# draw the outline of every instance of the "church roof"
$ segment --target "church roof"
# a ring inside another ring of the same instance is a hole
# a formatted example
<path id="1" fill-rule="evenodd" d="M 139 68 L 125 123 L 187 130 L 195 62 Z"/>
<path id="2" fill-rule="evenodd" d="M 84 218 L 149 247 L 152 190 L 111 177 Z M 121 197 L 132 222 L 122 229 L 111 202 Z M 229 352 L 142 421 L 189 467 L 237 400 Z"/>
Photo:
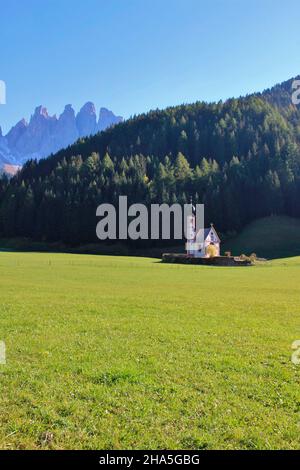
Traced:
<path id="1" fill-rule="evenodd" d="M 211 230 L 211 226 L 210 228 L 205 228 L 204 231 L 204 238 L 205 240 L 208 236 Z"/>
<path id="2" fill-rule="evenodd" d="M 204 239 L 205 241 L 208 237 L 212 229 L 214 233 L 218 242 L 220 242 L 220 239 L 213 225 L 212 226 L 208 228 L 204 228 Z"/>

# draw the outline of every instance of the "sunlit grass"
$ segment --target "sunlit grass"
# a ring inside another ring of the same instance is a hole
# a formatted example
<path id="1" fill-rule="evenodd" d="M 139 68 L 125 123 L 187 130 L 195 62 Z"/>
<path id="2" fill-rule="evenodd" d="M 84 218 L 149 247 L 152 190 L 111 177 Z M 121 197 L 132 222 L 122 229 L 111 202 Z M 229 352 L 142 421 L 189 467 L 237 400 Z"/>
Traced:
<path id="1" fill-rule="evenodd" d="M 300 337 L 300 257 L 249 268 L 221 268 L 162 264 L 152 259 L 87 256 L 83 255 L 0 253 L 0 339 L 7 343 L 7 365 L 0 365 L 0 447 L 5 449 L 22 448 L 112 448 L 117 449 L 158 448 L 213 449 L 300 448 L 300 368 L 291 363 L 291 343 Z"/>

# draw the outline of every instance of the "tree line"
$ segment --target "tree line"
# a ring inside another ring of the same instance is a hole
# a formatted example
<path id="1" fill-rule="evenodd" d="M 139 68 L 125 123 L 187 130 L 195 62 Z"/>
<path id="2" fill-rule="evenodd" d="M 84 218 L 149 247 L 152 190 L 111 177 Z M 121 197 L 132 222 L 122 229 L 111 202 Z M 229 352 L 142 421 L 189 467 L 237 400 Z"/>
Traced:
<path id="1" fill-rule="evenodd" d="M 214 222 L 217 230 L 224 233 L 238 231 L 246 224 L 257 218 L 273 214 L 285 214 L 300 218 L 300 158 L 298 109 L 288 104 L 284 105 L 278 97 L 278 92 L 269 91 L 266 95 L 254 95 L 212 104 L 200 103 L 179 106 L 134 117 L 95 136 L 80 140 L 72 146 L 40 161 L 31 160 L 25 164 L 21 172 L 9 180 L 4 176 L 0 181 L 0 237 L 20 236 L 49 242 L 60 241 L 73 245 L 96 241 L 96 207 L 103 202 L 117 205 L 119 195 L 127 195 L 129 204 L 140 202 L 147 204 L 156 203 L 187 203 L 192 195 L 194 203 L 205 203 L 206 223 Z"/>

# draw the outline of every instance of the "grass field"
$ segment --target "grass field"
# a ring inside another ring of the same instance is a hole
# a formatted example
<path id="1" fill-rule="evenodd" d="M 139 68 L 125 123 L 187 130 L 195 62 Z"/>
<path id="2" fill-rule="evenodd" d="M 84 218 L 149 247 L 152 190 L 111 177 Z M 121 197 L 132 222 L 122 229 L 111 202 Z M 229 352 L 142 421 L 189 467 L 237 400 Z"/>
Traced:
<path id="1" fill-rule="evenodd" d="M 294 449 L 300 447 L 300 367 L 291 363 L 291 343 L 300 337 L 300 258 L 285 259 L 261 266 L 246 268 L 220 268 L 162 264 L 154 259 L 106 257 L 80 255 L 16 253 L 0 253 L 0 339 L 7 343 L 7 365 L 0 365 L 0 448 L 5 449 L 51 448 L 118 449 L 158 448 L 189 449 Z"/>

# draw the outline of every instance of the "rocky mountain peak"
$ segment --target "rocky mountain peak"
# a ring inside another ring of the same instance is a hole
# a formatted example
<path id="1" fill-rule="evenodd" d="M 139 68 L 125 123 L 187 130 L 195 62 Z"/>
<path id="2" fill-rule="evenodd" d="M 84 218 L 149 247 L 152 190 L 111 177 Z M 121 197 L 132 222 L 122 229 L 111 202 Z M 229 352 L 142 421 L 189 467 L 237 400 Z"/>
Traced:
<path id="1" fill-rule="evenodd" d="M 34 118 L 41 116 L 42 116 L 47 119 L 49 116 L 47 108 L 41 105 L 37 107 L 36 108 L 33 117 Z"/>
<path id="2" fill-rule="evenodd" d="M 67 104 L 67 106 L 66 104 L 63 112 L 60 116 L 60 117 L 64 115 L 74 115 L 75 117 L 75 111 L 71 104 Z"/>
<path id="3" fill-rule="evenodd" d="M 80 110 L 76 118 L 76 122 L 79 134 L 79 137 L 83 137 L 95 134 L 97 131 L 97 121 L 95 105 L 91 102 L 87 102 Z"/>
<path id="4" fill-rule="evenodd" d="M 98 124 L 98 131 L 102 131 L 113 125 L 120 123 L 124 119 L 120 116 L 115 116 L 111 111 L 106 108 L 102 107 L 100 110 Z"/>
<path id="5" fill-rule="evenodd" d="M 80 138 L 92 135 L 111 126 L 123 119 L 105 108 L 101 108 L 98 123 L 96 109 L 94 103 L 87 101 L 77 114 L 77 116 L 71 104 L 66 105 L 63 112 L 57 117 L 56 115 L 50 116 L 46 107 L 40 105 L 36 108 L 29 122 L 22 118 L 4 137 L 0 127 L 1 154 L 0 152 L 0 170 L 3 163 L 22 164 L 29 159 L 38 159 L 46 157 L 55 152 L 70 145 Z"/>

